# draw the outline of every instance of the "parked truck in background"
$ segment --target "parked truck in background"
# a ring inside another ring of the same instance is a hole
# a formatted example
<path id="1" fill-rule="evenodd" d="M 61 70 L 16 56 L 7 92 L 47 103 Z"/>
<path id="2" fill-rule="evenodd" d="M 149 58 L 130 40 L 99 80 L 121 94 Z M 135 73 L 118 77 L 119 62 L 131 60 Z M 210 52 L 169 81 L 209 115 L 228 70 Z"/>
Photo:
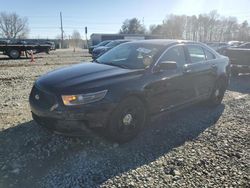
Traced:
<path id="1" fill-rule="evenodd" d="M 31 52 L 32 49 L 33 53 L 40 53 L 42 52 L 49 53 L 50 50 L 54 49 L 54 45 L 52 43 L 36 42 L 37 43 L 32 42 L 28 42 L 24 40 L 15 41 L 13 40 L 0 40 L 0 52 L 1 52 L 5 55 L 9 56 L 12 59 L 19 59 L 21 56 L 22 52 L 25 52 L 26 56 Z"/>

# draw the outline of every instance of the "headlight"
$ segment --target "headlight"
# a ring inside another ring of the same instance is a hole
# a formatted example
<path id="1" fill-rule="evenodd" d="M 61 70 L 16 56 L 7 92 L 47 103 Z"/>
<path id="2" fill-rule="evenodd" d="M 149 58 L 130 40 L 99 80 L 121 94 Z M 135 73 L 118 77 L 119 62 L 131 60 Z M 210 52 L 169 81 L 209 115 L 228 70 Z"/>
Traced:
<path id="1" fill-rule="evenodd" d="M 77 105 L 86 104 L 98 101 L 104 98 L 108 90 L 104 90 L 102 91 L 91 93 L 75 95 L 62 95 L 62 98 L 64 105 L 68 106 Z"/>

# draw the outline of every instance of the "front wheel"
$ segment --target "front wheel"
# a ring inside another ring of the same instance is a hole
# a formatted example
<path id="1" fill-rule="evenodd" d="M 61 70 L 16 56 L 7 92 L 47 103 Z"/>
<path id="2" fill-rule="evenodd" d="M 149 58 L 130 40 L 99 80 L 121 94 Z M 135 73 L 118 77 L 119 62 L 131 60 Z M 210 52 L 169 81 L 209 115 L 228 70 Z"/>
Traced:
<path id="1" fill-rule="evenodd" d="M 17 59 L 20 58 L 21 53 L 19 53 L 21 52 L 15 49 L 13 49 L 9 51 L 8 56 L 13 59 Z"/>
<path id="2" fill-rule="evenodd" d="M 226 84 L 227 86 L 226 82 L 221 79 L 222 80 L 218 80 L 215 84 L 214 88 L 208 101 L 208 104 L 211 106 L 219 106 L 217 105 L 221 104 L 222 100 L 223 100 L 224 94 L 226 90 Z"/>
<path id="3" fill-rule="evenodd" d="M 107 126 L 107 135 L 113 140 L 121 143 L 126 142 L 130 140 L 136 136 L 144 125 L 146 120 L 146 112 L 145 105 L 138 99 L 134 97 L 131 97 L 124 99 L 118 106 L 111 115 L 110 119 Z"/>

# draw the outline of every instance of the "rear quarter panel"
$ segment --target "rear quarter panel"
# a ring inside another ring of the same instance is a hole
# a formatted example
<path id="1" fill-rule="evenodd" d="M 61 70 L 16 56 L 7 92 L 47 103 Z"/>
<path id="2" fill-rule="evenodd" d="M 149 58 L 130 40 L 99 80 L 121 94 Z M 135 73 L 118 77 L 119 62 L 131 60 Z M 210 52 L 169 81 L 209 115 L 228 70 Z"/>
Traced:
<path id="1" fill-rule="evenodd" d="M 215 61 L 217 65 L 217 79 L 221 78 L 222 77 L 228 80 L 230 76 L 231 71 L 230 66 L 230 61 L 228 57 L 220 55 Z"/>

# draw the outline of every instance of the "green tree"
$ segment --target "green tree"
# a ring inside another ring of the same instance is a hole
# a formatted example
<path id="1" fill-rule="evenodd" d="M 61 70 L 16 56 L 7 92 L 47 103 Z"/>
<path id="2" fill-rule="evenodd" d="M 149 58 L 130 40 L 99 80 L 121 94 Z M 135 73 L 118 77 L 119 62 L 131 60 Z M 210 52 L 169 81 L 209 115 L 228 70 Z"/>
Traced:
<path id="1" fill-rule="evenodd" d="M 133 18 L 131 19 L 127 19 L 123 22 L 123 26 L 122 24 L 120 31 L 120 34 L 145 34 L 146 30 L 145 28 L 137 18 Z"/>
<path id="2" fill-rule="evenodd" d="M 80 32 L 76 30 L 74 30 L 72 34 L 72 37 L 73 47 L 77 48 L 75 47 L 80 47 L 81 37 Z"/>

